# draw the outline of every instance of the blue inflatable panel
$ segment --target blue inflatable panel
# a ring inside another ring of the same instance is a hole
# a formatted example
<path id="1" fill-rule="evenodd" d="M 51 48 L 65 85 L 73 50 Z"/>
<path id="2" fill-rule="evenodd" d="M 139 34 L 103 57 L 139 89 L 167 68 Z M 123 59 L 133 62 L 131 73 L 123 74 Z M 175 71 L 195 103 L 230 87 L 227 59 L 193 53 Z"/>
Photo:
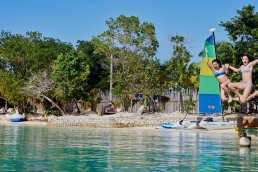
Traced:
<path id="1" fill-rule="evenodd" d="M 202 113 L 220 113 L 222 112 L 221 99 L 219 94 L 199 94 L 199 112 Z"/>

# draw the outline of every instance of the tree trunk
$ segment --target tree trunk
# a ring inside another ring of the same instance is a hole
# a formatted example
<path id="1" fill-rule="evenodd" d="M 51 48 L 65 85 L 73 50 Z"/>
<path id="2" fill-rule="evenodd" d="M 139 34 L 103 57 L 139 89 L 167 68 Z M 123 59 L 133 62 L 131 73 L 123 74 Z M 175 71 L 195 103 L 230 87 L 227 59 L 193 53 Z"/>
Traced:
<path id="1" fill-rule="evenodd" d="M 131 109 L 131 114 L 133 111 L 132 99 L 131 99 L 130 103 Z"/>
<path id="2" fill-rule="evenodd" d="M 184 112 L 184 108 L 183 101 L 182 89 L 180 89 L 179 92 L 179 97 L 180 103 L 181 111 Z"/>
<path id="3" fill-rule="evenodd" d="M 8 105 L 8 101 L 6 100 L 5 100 L 5 109 L 8 110 L 8 106 L 7 108 Z"/>
<path id="4" fill-rule="evenodd" d="M 113 101 L 113 96 L 112 92 L 113 86 L 113 54 L 111 54 L 110 61 L 110 90 L 109 91 L 110 101 Z"/>
<path id="5" fill-rule="evenodd" d="M 157 112 L 158 110 L 157 105 L 154 99 L 153 99 L 149 96 L 148 96 L 151 104 L 152 106 L 153 112 Z"/>
<path id="6" fill-rule="evenodd" d="M 65 113 L 58 104 L 46 96 L 44 95 L 40 95 L 43 97 L 48 100 L 48 101 L 52 103 L 52 106 L 56 107 L 61 111 L 62 115 L 65 115 Z"/>
<path id="7" fill-rule="evenodd" d="M 76 100 L 75 99 L 74 97 L 73 100 L 76 106 L 77 110 L 77 114 L 81 113 L 80 112 L 80 109 L 79 108 Z"/>
<path id="8" fill-rule="evenodd" d="M 9 101 L 5 98 L 1 96 L 0 97 L 1 98 L 4 100 L 5 100 L 5 108 L 7 111 L 8 106 L 7 108 L 8 102 Z"/>

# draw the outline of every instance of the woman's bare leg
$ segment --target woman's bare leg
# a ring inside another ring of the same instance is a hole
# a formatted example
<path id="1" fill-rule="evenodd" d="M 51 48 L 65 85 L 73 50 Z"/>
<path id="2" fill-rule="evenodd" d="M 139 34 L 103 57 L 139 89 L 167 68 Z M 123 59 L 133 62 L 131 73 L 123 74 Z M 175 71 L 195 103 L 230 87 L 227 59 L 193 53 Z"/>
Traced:
<path id="1" fill-rule="evenodd" d="M 228 101 L 228 97 L 226 97 L 226 95 L 224 94 L 226 94 L 222 87 L 220 89 L 221 100 L 224 101 Z"/>
<path id="2" fill-rule="evenodd" d="M 228 88 L 233 92 L 240 98 L 242 96 L 238 91 L 237 89 L 244 90 L 244 88 L 241 82 L 236 82 L 238 83 L 230 83 L 228 84 Z"/>
<path id="3" fill-rule="evenodd" d="M 238 97 L 233 97 L 232 99 L 233 101 L 237 101 L 240 102 L 240 98 Z"/>
<path id="4" fill-rule="evenodd" d="M 228 101 L 229 103 L 232 102 L 232 95 L 231 97 L 228 87 L 229 82 L 230 84 L 230 80 L 229 80 L 225 82 L 220 85 L 221 87 L 224 91 L 228 97 Z"/>
<path id="5" fill-rule="evenodd" d="M 248 102 L 255 97 L 258 96 L 258 91 L 255 91 L 254 93 L 249 96 L 246 100 L 246 102 Z"/>
<path id="6" fill-rule="evenodd" d="M 244 90 L 243 95 L 240 96 L 240 102 L 242 103 L 246 103 L 247 102 L 247 98 L 249 97 L 251 92 L 253 88 L 253 86 L 247 86 Z"/>

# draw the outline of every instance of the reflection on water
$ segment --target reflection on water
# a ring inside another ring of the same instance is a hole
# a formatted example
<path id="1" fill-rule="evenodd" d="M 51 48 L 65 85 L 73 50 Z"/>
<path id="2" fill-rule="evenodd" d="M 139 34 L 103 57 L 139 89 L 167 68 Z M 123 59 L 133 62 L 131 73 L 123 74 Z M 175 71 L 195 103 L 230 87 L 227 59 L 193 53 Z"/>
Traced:
<path id="1" fill-rule="evenodd" d="M 76 128 L 54 128 L 38 126 L 0 126 L 0 171 L 258 171 L 257 161 L 258 157 L 257 140 L 252 140 L 251 148 L 239 147 L 239 142 L 237 134 L 209 133 L 185 132 L 180 132 L 173 130 L 113 129 L 98 129 Z"/>

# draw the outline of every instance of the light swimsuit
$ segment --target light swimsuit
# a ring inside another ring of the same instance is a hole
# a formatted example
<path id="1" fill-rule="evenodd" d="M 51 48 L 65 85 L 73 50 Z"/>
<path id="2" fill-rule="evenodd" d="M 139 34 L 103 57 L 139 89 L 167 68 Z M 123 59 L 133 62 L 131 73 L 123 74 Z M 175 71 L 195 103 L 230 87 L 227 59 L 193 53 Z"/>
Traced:
<path id="1" fill-rule="evenodd" d="M 241 73 L 245 73 L 252 72 L 250 71 L 248 66 L 244 66 L 246 67 L 241 68 Z M 248 87 L 249 86 L 253 86 L 253 83 L 251 82 L 247 82 L 245 83 L 241 81 L 242 84 L 244 88 Z"/>
<path id="2" fill-rule="evenodd" d="M 248 87 L 249 86 L 253 86 L 253 83 L 251 82 L 247 82 L 245 83 L 241 81 L 242 84 L 244 88 Z"/>
<path id="3" fill-rule="evenodd" d="M 214 70 L 214 76 L 217 77 L 223 75 L 227 74 L 226 73 L 224 69 L 222 67 L 222 71 L 220 72 L 216 72 L 218 71 Z"/>
<path id="4" fill-rule="evenodd" d="M 252 72 L 250 71 L 248 66 L 244 66 L 246 67 L 241 68 L 241 73 L 243 73 Z"/>

